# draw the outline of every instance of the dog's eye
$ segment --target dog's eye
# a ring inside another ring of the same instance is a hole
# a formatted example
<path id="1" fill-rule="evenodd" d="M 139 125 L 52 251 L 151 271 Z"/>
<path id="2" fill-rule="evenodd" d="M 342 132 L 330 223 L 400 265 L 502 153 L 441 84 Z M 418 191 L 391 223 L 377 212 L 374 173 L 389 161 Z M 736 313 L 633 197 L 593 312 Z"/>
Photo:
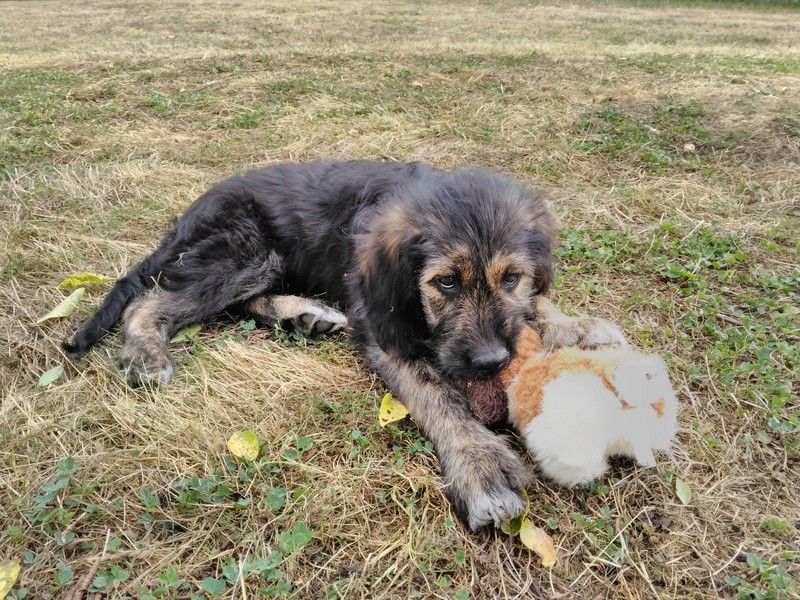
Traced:
<path id="1" fill-rule="evenodd" d="M 444 292 L 453 291 L 456 285 L 456 277 L 452 275 L 446 275 L 448 276 L 443 276 L 436 279 L 436 282 L 439 288 Z"/>
<path id="2" fill-rule="evenodd" d="M 520 273 L 508 273 L 503 276 L 502 282 L 504 289 L 510 290 L 514 288 L 518 282 L 520 278 Z"/>

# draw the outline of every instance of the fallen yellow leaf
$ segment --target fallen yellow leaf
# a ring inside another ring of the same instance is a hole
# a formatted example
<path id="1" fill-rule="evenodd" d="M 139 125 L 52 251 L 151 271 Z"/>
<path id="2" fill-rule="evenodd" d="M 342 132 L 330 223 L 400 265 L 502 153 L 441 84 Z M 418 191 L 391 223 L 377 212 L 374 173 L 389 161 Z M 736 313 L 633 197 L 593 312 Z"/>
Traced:
<path id="1" fill-rule="evenodd" d="M 409 414 L 404 405 L 393 399 L 392 393 L 386 393 L 382 400 L 379 413 L 379 423 L 381 427 L 385 427 L 389 423 L 401 420 Z"/>
<path id="2" fill-rule="evenodd" d="M 15 583 L 19 574 L 20 568 L 19 561 L 13 560 L 5 563 L 0 563 L 0 600 L 5 599 L 7 595 L 11 590 Z"/>
<path id="3" fill-rule="evenodd" d="M 552 567 L 556 561 L 556 554 L 553 539 L 542 529 L 533 525 L 529 518 L 523 519 L 519 534 L 520 539 L 525 546 L 532 550 L 541 558 L 542 566 L 547 567 Z"/>
<path id="4" fill-rule="evenodd" d="M 71 275 L 58 284 L 58 289 L 67 289 L 91 285 L 113 280 L 114 278 L 99 274 L 84 272 Z"/>
<path id="5" fill-rule="evenodd" d="M 258 439 L 255 433 L 246 430 L 236 432 L 228 439 L 227 446 L 232 455 L 238 458 L 250 461 L 254 461 L 258 457 L 260 448 Z"/>

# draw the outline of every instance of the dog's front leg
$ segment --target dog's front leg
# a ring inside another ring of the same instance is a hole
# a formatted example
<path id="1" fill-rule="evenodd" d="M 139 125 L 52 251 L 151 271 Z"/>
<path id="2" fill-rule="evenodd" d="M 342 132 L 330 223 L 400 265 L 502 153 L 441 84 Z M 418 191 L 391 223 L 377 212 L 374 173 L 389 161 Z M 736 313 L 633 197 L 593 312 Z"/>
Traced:
<path id="1" fill-rule="evenodd" d="M 492 433 L 473 417 L 461 393 L 441 380 L 438 374 L 424 363 L 410 362 L 392 357 L 376 346 L 367 349 L 367 358 L 392 391 L 404 404 L 413 418 L 432 442 L 439 458 L 447 496 L 455 512 L 473 531 L 487 524 L 499 525 L 509 518 L 519 515 L 525 509 L 521 491 L 530 481 L 532 473 L 502 438 Z"/>
<path id="2" fill-rule="evenodd" d="M 628 347 L 629 345 L 624 335 L 616 325 L 604 319 L 586 316 L 572 317 L 566 316 L 556 307 L 554 303 L 544 296 L 537 296 L 534 301 L 534 320 L 533 324 L 542 338 L 543 348 L 549 350 L 572 346 L 584 349 L 592 349 L 600 347 Z"/>

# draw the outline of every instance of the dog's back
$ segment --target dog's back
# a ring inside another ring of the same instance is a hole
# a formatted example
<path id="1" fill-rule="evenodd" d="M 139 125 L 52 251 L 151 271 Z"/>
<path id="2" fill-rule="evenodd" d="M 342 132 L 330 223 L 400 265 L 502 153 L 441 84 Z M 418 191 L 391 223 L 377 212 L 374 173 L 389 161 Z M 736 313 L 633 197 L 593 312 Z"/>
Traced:
<path id="1" fill-rule="evenodd" d="M 330 301 L 345 304 L 346 292 L 343 277 L 352 259 L 352 245 L 349 240 L 356 213 L 375 202 L 379 197 L 417 177 L 435 172 L 421 163 L 384 163 L 373 161 L 327 161 L 307 164 L 278 164 L 230 178 L 212 187 L 181 215 L 153 253 L 135 266 L 115 284 L 98 311 L 63 348 L 79 358 L 95 345 L 120 319 L 126 307 L 137 297 L 156 286 L 167 291 L 183 288 L 195 280 L 210 281 L 218 274 L 228 287 L 225 297 L 206 298 L 217 311 L 223 310 L 225 299 L 241 302 L 247 294 L 277 286 L 279 293 L 314 296 L 325 294 Z M 246 273 L 249 266 L 252 277 L 238 277 L 239 290 L 230 289 L 231 279 L 225 274 Z M 264 268 L 275 276 L 267 278 Z"/>

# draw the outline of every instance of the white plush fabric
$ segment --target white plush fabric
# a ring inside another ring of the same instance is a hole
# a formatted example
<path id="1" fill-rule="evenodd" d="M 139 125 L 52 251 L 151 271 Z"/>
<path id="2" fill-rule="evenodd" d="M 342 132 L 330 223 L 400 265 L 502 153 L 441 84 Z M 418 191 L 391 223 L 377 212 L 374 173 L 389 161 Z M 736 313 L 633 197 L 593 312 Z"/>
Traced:
<path id="1" fill-rule="evenodd" d="M 557 483 L 569 487 L 598 479 L 608 470 L 608 456 L 627 455 L 646 467 L 656 465 L 652 449 L 667 450 L 673 441 L 677 425 L 677 400 L 670 382 L 666 366 L 660 357 L 627 350 L 613 372 L 612 384 L 620 394 L 616 396 L 603 382 L 600 376 L 589 372 L 564 373 L 543 388 L 541 412 L 526 424 L 517 424 L 529 450 L 539 463 L 543 473 Z"/>

